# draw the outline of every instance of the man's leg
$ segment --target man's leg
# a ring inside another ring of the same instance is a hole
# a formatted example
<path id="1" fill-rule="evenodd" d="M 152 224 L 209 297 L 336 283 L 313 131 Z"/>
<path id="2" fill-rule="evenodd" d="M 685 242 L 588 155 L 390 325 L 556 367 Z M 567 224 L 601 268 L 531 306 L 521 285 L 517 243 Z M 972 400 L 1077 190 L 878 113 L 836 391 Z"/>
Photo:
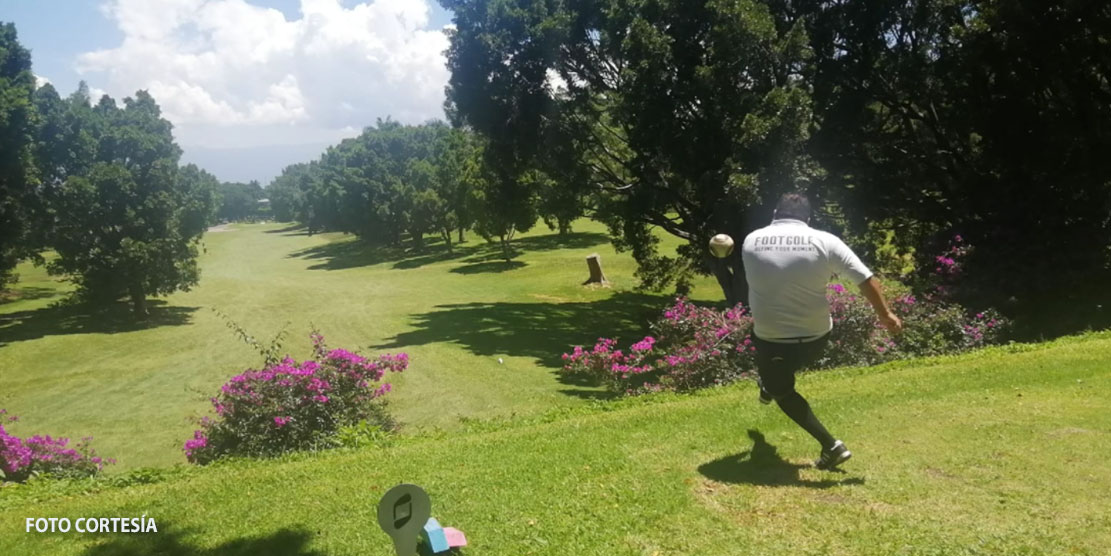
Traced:
<path id="1" fill-rule="evenodd" d="M 825 338 L 804 344 L 783 344 L 767 342 L 756 337 L 757 359 L 757 369 L 763 387 L 776 401 L 781 410 L 820 443 L 823 450 L 831 449 L 836 441 L 814 414 L 809 404 L 795 389 L 795 372 L 818 356 L 824 346 Z"/>

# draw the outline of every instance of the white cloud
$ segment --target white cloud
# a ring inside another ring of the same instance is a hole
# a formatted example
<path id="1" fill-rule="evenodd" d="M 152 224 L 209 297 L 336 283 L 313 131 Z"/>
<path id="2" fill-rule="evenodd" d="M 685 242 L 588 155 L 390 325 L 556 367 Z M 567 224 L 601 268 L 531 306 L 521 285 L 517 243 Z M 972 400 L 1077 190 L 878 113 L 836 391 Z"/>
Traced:
<path id="1" fill-rule="evenodd" d="M 95 105 L 104 95 L 109 94 L 105 90 L 94 86 L 89 88 L 89 98 L 91 103 Z"/>
<path id="2" fill-rule="evenodd" d="M 51 83 L 51 80 L 43 76 L 35 74 L 35 88 L 37 89 L 42 87 L 47 84 Z"/>
<path id="3" fill-rule="evenodd" d="M 118 99 L 142 89 L 149 89 L 174 127 L 179 144 L 213 147 L 248 147 L 271 144 L 294 144 L 342 138 L 386 115 L 411 124 L 442 116 L 443 90 L 448 78 L 443 52 L 449 44 L 441 29 L 429 29 L 429 0 L 378 0 L 347 6 L 339 0 L 301 0 L 301 18 L 290 21 L 278 10 L 261 7 L 242 0 L 112 0 L 101 8 L 125 35 L 120 45 L 79 55 L 77 71 L 95 76 L 95 81 Z"/>

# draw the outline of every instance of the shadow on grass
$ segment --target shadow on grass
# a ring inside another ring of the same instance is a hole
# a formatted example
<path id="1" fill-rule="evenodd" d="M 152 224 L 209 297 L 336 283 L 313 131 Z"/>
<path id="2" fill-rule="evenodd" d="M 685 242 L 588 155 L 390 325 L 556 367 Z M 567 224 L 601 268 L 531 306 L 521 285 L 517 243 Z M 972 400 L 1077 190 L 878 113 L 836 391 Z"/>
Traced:
<path id="1" fill-rule="evenodd" d="M 176 529 L 169 525 L 159 524 L 158 532 L 138 535 L 114 535 L 109 542 L 94 546 L 83 552 L 81 556 L 144 556 L 151 555 L 174 556 L 239 556 L 256 555 L 279 556 L 326 556 L 324 552 L 307 548 L 312 536 L 305 530 L 282 529 L 268 536 L 242 538 L 233 540 L 212 548 L 201 548 L 187 541 L 190 531 Z"/>
<path id="2" fill-rule="evenodd" d="M 670 301 L 669 296 L 627 292 L 619 292 L 606 299 L 590 302 L 568 303 L 514 303 L 506 302 L 439 305 L 432 311 L 411 316 L 414 330 L 397 335 L 372 349 L 399 349 L 411 346 L 438 343 L 454 343 L 479 356 L 503 355 L 533 357 L 554 371 L 563 365 L 561 355 L 576 345 L 593 346 L 598 337 L 616 337 L 622 345 L 635 342 L 648 333 L 648 323 L 657 316 Z M 591 399 L 608 399 L 611 395 L 582 380 L 560 374 L 559 382 L 575 388 L 560 390 L 564 394 Z"/>
<path id="3" fill-rule="evenodd" d="M 396 260 L 403 255 L 405 250 L 398 248 L 372 246 L 357 240 L 335 242 L 301 250 L 290 254 L 287 258 L 300 258 L 317 262 L 308 267 L 311 270 L 340 270 L 365 266 L 370 266 Z"/>
<path id="4" fill-rule="evenodd" d="M 120 303 L 109 307 L 95 308 L 83 305 L 55 305 L 39 309 L 0 314 L 0 347 L 15 342 L 40 338 L 45 336 L 89 333 L 110 334 L 168 326 L 188 324 L 197 307 L 167 306 L 164 300 L 148 300 L 149 316 L 142 320 L 137 320 L 132 314 L 128 305 Z"/>
<path id="5" fill-rule="evenodd" d="M 397 269 L 416 269 L 431 264 L 458 259 L 468 256 L 476 250 L 479 246 L 473 244 L 464 246 L 454 245 L 452 251 L 448 252 L 445 248 L 441 250 L 434 247 L 430 248 L 428 247 L 422 252 L 409 254 L 408 258 L 403 258 L 394 263 L 392 268 Z"/>
<path id="6" fill-rule="evenodd" d="M 587 384 L 591 389 L 563 389 L 559 390 L 560 393 L 589 401 L 599 400 L 602 401 L 614 400 L 619 397 L 615 394 L 603 389 L 598 388 L 593 385 Z M 561 382 L 564 382 L 561 377 Z"/>
<path id="7" fill-rule="evenodd" d="M 863 484 L 865 479 L 856 477 L 837 480 L 826 479 L 818 481 L 805 480 L 800 477 L 799 470 L 811 466 L 788 462 L 779 455 L 776 448 L 768 443 L 761 432 L 749 429 L 748 435 L 755 442 L 751 450 L 724 457 L 702 465 L 698 469 L 702 475 L 716 482 L 738 484 L 748 484 L 762 486 L 796 486 L 822 489 L 840 485 Z"/>
<path id="8" fill-rule="evenodd" d="M 527 266 L 526 262 L 514 260 L 510 261 L 498 260 L 496 261 L 482 262 L 469 264 L 452 268 L 449 272 L 466 275 L 484 273 L 499 273 L 518 269 Z"/>
<path id="9" fill-rule="evenodd" d="M 290 254 L 289 258 L 301 258 L 319 262 L 310 266 L 311 270 L 339 270 L 392 262 L 395 269 L 412 269 L 439 262 L 465 258 L 467 263 L 491 262 L 502 259 L 501 245 L 494 243 L 471 241 L 463 245 L 455 244 L 452 252 L 448 252 L 441 238 L 429 236 L 420 250 L 411 239 L 404 240 L 400 246 L 392 247 L 372 245 L 357 239 L 336 242 L 301 250 Z M 538 235 L 513 240 L 512 245 L 516 254 L 557 249 L 582 249 L 608 242 L 608 237 L 602 233 L 583 232 L 578 233 Z M 472 272 L 490 272 L 493 266 Z M 275 233 L 280 230 L 273 230 L 268 233 Z"/>
<path id="10" fill-rule="evenodd" d="M 265 233 L 270 234 L 302 235 L 308 235 L 308 230 L 306 226 L 294 223 L 278 229 L 266 230 Z"/>
<path id="11" fill-rule="evenodd" d="M 32 286 L 14 288 L 6 291 L 0 291 L 0 305 L 25 300 L 34 300 L 58 296 L 64 294 L 56 288 Z"/>

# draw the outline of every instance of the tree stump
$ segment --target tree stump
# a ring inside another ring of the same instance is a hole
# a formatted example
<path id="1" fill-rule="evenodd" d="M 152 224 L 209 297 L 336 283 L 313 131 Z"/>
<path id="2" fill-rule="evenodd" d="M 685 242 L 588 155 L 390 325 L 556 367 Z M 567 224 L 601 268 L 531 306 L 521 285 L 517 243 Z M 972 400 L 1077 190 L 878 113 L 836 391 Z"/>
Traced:
<path id="1" fill-rule="evenodd" d="M 595 253 L 588 256 L 586 259 L 590 275 L 588 280 L 583 283 L 584 285 L 593 283 L 602 284 L 608 284 L 601 267 L 600 256 L 596 253 Z"/>

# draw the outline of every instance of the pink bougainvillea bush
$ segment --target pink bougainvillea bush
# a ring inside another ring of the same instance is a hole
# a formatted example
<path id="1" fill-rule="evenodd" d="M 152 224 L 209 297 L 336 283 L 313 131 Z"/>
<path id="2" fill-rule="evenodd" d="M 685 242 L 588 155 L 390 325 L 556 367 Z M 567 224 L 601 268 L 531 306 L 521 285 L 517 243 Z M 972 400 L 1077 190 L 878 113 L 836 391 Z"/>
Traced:
<path id="1" fill-rule="evenodd" d="M 754 368 L 754 348 L 750 334 L 751 320 L 742 304 L 725 311 L 698 306 L 680 296 L 650 327 L 653 334 L 633 344 L 626 350 L 617 349 L 617 340 L 600 337 L 592 349 L 574 346 L 572 352 L 563 354 L 563 373 L 582 376 L 604 385 L 614 393 L 631 394 L 665 389 L 690 390 L 736 380 Z"/>
<path id="2" fill-rule="evenodd" d="M 961 307 L 932 292 L 920 297 L 910 294 L 900 295 L 890 301 L 891 309 L 903 320 L 904 330 L 899 336 L 892 336 L 879 324 L 869 303 L 861 295 L 852 293 L 835 284 L 828 294 L 833 322 L 829 345 L 816 365 L 821 368 L 872 365 L 903 358 L 952 354 L 1004 342 L 1009 338 L 1013 322 L 991 309 L 972 314 Z"/>
<path id="3" fill-rule="evenodd" d="M 745 307 L 740 304 L 724 311 L 698 306 L 680 296 L 650 327 L 652 334 L 622 350 L 615 338 L 599 338 L 593 347 L 574 346 L 571 352 L 563 354 L 563 373 L 585 377 L 617 394 L 633 394 L 666 389 L 684 391 L 730 382 L 755 373 L 755 349 L 751 336 L 752 320 Z M 992 309 L 972 315 L 934 292 L 921 299 L 909 294 L 895 297 L 891 307 L 904 321 L 904 332 L 893 338 L 878 322 L 870 305 L 864 297 L 834 283 L 829 287 L 828 296 L 834 326 L 829 338 L 828 347 L 814 364 L 815 368 L 872 365 L 900 358 L 954 353 L 1006 341 L 1011 322 Z"/>
<path id="4" fill-rule="evenodd" d="M 105 465 L 116 463 L 112 458 L 103 459 L 90 447 L 91 437 L 86 437 L 71 446 L 69 438 L 38 435 L 22 438 L 10 434 L 0 424 L 0 481 L 21 482 L 35 475 L 54 477 L 86 477 L 98 474 Z M 7 416 L 6 409 L 0 409 L 0 416 L 7 424 L 18 420 L 17 416 Z"/>
<path id="5" fill-rule="evenodd" d="M 387 372 L 403 372 L 408 366 L 408 354 L 384 355 L 370 358 L 342 349 L 327 349 L 322 336 L 314 333 L 312 337 L 314 347 L 312 359 L 299 362 L 289 357 L 259 370 L 248 370 L 231 378 L 211 400 L 216 416 L 201 418 L 200 427 L 184 445 L 185 455 L 190 462 L 204 464 L 225 456 L 272 456 L 291 451 L 324 447 L 340 428 L 366 422 L 389 430 L 395 425 L 386 412 L 381 398 L 392 389 L 383 379 Z"/>

